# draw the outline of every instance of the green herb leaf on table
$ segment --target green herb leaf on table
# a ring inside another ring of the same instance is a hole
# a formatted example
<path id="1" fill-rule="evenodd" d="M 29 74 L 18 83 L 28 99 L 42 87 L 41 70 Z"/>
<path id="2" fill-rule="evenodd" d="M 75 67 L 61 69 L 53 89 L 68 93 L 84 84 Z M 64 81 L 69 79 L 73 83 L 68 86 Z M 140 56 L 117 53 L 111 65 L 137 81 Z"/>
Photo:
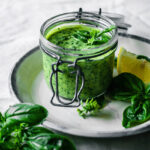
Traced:
<path id="1" fill-rule="evenodd" d="M 138 94 L 145 93 L 145 86 L 142 80 L 135 76 L 135 75 L 128 73 L 123 73 L 117 76 L 118 77 L 113 78 L 112 82 L 108 89 L 106 93 L 106 97 L 110 97 L 108 98 L 115 100 L 130 101 L 133 95 L 134 96 Z"/>
<path id="2" fill-rule="evenodd" d="M 67 138 L 63 136 L 60 136 L 47 129 L 43 127 L 36 126 L 34 125 L 38 125 L 44 121 L 47 116 L 48 111 L 42 106 L 35 104 L 28 104 L 25 103 L 21 104 L 17 104 L 10 107 L 4 114 L 4 117 L 1 113 L 1 118 L 0 123 L 1 121 L 0 140 L 0 150 L 53 150 L 55 149 L 60 150 L 64 150 L 68 149 L 70 150 L 74 150 L 76 149 L 73 143 Z"/>
<path id="3" fill-rule="evenodd" d="M 50 134 L 54 133 L 46 128 L 39 126 L 34 126 L 26 130 L 26 134 L 30 136 L 33 136 L 38 134 L 39 133 L 50 133 Z"/>
<path id="4" fill-rule="evenodd" d="M 46 118 L 48 114 L 48 111 L 42 106 L 35 104 L 30 104 L 24 103 L 22 104 L 17 104 L 9 107 L 7 111 L 5 112 L 4 117 L 5 121 L 3 123 L 2 128 L 0 134 L 0 138 L 4 136 L 2 135 L 8 135 L 14 130 L 17 128 L 19 128 L 21 124 L 26 124 L 26 126 L 31 126 L 39 124 L 43 122 Z"/>
<path id="5" fill-rule="evenodd" d="M 73 143 L 67 138 L 63 136 L 56 134 L 52 134 L 43 132 L 41 133 L 35 134 L 27 137 L 26 143 L 24 147 L 26 148 L 22 150 L 25 150 L 27 147 L 32 149 L 33 150 L 75 150 L 75 147 Z"/>
<path id="6" fill-rule="evenodd" d="M 35 104 L 29 104 L 25 103 L 23 104 L 17 104 L 9 107 L 7 111 L 5 112 L 4 116 L 5 120 L 5 124 L 3 124 L 9 126 L 16 125 L 21 123 L 25 123 L 29 125 L 30 126 L 36 125 L 42 123 L 44 121 L 48 114 L 48 111 L 42 106 Z"/>
<path id="7" fill-rule="evenodd" d="M 2 134 L 2 136 L 0 140 L 0 148 L 3 150 L 10 150 L 8 149 L 15 150 L 20 150 L 21 143 L 25 142 L 24 141 L 24 139 L 26 136 L 23 131 L 24 131 L 24 123 L 21 123 L 23 124 L 19 124 L 21 125 L 15 128 L 13 129 L 15 130 L 10 130 L 8 135 L 8 132 Z M 3 133 L 1 132 L 5 130 L 3 130 L 2 129 L 0 133 Z M 8 129 L 9 131 L 9 128 Z"/>

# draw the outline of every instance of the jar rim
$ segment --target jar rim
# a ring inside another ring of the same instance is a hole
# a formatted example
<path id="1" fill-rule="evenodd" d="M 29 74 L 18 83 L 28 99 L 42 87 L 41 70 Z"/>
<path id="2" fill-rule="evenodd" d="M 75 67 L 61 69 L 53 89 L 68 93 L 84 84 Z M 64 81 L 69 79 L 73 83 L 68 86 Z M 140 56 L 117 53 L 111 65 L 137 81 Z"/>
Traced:
<path id="1" fill-rule="evenodd" d="M 104 52 L 102 51 L 108 49 L 108 47 L 111 47 L 118 42 L 117 41 L 118 32 L 117 28 L 111 31 L 112 33 L 111 39 L 107 42 L 96 47 L 87 49 L 75 49 L 77 50 L 72 49 L 64 48 L 57 45 L 47 40 L 44 36 L 44 34 L 47 28 L 51 26 L 50 24 L 45 30 L 45 27 L 49 22 L 54 20 L 60 17 L 66 17 L 65 20 L 68 17 L 70 17 L 69 15 L 73 15 L 71 17 L 77 17 L 79 14 L 79 12 L 69 12 L 65 13 L 59 14 L 48 19 L 42 24 L 40 31 L 40 46 L 42 50 L 43 48 L 46 52 L 51 54 L 51 52 L 54 53 L 66 55 L 73 56 L 91 55 L 95 54 L 99 52 Z M 84 11 L 83 13 L 82 11 L 82 15 L 80 19 L 83 17 L 92 17 L 95 21 L 100 23 L 100 20 L 108 21 L 106 22 L 109 23 L 109 25 L 115 25 L 115 24 L 112 20 L 105 16 L 100 15 L 93 12 L 88 12 Z M 45 47 L 51 50 L 50 51 L 45 49 L 44 47 Z M 86 20 L 85 18 L 82 20 Z M 53 23 L 54 24 L 57 22 Z M 86 51 L 86 55 L 85 53 Z"/>

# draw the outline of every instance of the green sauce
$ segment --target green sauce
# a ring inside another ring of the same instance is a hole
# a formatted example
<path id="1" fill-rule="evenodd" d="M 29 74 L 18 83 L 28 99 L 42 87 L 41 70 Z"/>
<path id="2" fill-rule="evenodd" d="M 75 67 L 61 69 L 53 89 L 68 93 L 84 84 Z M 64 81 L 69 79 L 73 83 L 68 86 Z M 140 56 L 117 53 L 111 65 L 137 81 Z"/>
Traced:
<path id="1" fill-rule="evenodd" d="M 113 68 L 114 56 L 115 49 L 112 49 L 104 55 L 89 59 L 82 60 L 77 63 L 77 64 L 81 69 L 84 74 L 85 80 L 85 84 L 83 90 L 82 90 L 80 98 L 83 99 L 91 98 L 97 96 L 105 91 L 109 85 L 112 79 Z M 45 35 L 46 39 L 47 39 L 52 43 L 58 46 L 68 49 L 74 49 L 74 51 L 79 50 L 83 51 L 90 48 L 95 48 L 109 41 L 111 37 L 107 34 L 103 34 L 100 40 L 95 42 L 92 38 L 100 33 L 100 30 L 97 29 L 92 27 L 88 27 L 83 25 L 74 25 L 70 26 L 65 26 L 51 30 Z M 68 99 L 72 99 L 74 95 L 75 89 L 75 79 L 76 75 L 71 73 L 73 70 L 73 68 L 68 68 L 68 64 L 63 64 L 58 68 L 64 72 L 65 73 L 58 73 L 59 92 L 60 96 L 61 96 Z M 57 61 L 57 60 L 51 57 L 45 53 L 43 51 L 43 66 L 45 78 L 47 82 L 48 86 L 49 85 L 49 81 L 50 75 L 52 71 L 51 69 L 51 65 Z M 73 58 L 67 58 L 70 56 L 64 55 L 62 57 L 63 60 L 68 60 L 68 59 L 73 61 Z M 55 88 L 55 80 L 53 77 L 53 84 Z M 79 86 L 80 88 L 81 83 L 81 79 L 80 78 Z"/>
<path id="2" fill-rule="evenodd" d="M 92 41 L 95 37 L 97 35 L 100 33 L 100 30 L 92 27 L 88 27 L 83 25 L 77 25 L 73 26 L 65 26 L 61 28 L 57 28 L 55 31 L 55 32 L 48 34 L 46 37 L 49 41 L 58 46 L 68 49 L 72 49 L 76 50 L 76 49 L 80 50 L 94 48 L 99 46 L 104 43 L 108 42 L 108 41 L 110 38 L 111 37 L 106 34 L 103 34 L 101 37 L 101 41 L 92 43 Z"/>

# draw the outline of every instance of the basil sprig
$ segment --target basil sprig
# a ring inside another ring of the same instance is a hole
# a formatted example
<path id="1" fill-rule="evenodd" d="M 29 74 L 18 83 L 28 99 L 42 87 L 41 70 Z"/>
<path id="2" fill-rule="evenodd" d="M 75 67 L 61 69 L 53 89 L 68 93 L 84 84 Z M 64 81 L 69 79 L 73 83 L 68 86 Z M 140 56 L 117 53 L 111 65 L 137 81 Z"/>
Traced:
<path id="1" fill-rule="evenodd" d="M 89 115 L 91 115 L 97 113 L 100 109 L 101 108 L 99 104 L 98 104 L 96 100 L 92 99 L 91 100 L 87 99 L 85 103 L 81 101 L 81 103 L 82 109 L 79 109 L 78 107 L 77 111 L 81 117 L 85 118 L 84 119 Z"/>
<path id="2" fill-rule="evenodd" d="M 90 33 L 90 31 L 82 30 L 77 31 L 73 36 L 76 40 L 79 40 L 90 45 L 97 45 L 102 44 L 108 42 L 108 39 L 109 41 L 111 37 L 105 33 L 107 33 L 110 32 L 115 29 L 116 29 L 116 26 L 110 26 L 110 27 L 103 30 L 101 32 L 96 30 L 92 30 Z"/>
<path id="3" fill-rule="evenodd" d="M 122 124 L 125 128 L 129 128 L 136 125 L 140 124 L 150 119 L 150 99 L 144 99 L 143 95 L 138 95 L 134 97 L 132 97 L 131 101 L 131 105 L 126 108 L 123 113 L 123 119 Z"/>
<path id="4" fill-rule="evenodd" d="M 109 87 L 107 91 L 106 96 L 107 96 L 111 99 L 118 100 L 126 101 L 131 100 L 132 96 L 134 96 L 138 94 L 144 93 L 145 91 L 145 86 L 142 80 L 135 76 L 135 75 L 128 73 L 123 73 L 114 78 L 113 79 L 110 86 Z"/>
<path id="5" fill-rule="evenodd" d="M 93 98 L 91 99 L 87 99 L 85 102 L 81 101 L 81 109 L 79 108 L 78 107 L 77 111 L 79 115 L 80 116 L 85 119 L 86 118 L 90 116 L 95 116 L 106 104 L 106 102 L 104 98 L 104 95 L 100 96 L 94 99 Z"/>
<path id="6" fill-rule="evenodd" d="M 106 97 L 108 97 L 114 100 L 118 100 L 127 101 L 131 102 L 131 105 L 126 108 L 123 113 L 123 119 L 122 124 L 125 128 L 129 128 L 142 123 L 150 119 L 150 85 L 145 86 L 142 80 L 135 76 L 135 75 L 128 73 L 122 73 L 113 79 L 111 84 L 106 93 Z"/>
<path id="7" fill-rule="evenodd" d="M 46 118 L 48 114 L 48 111 L 42 106 L 35 104 L 28 104 L 24 103 L 22 104 L 17 104 L 9 107 L 7 111 L 6 111 L 3 116 L 0 112 L 0 150 L 66 150 L 66 149 L 70 150 L 74 150 L 76 149 L 73 143 L 67 138 L 63 136 L 56 134 L 49 130 L 43 127 L 36 126 L 36 125 L 40 125 Z"/>

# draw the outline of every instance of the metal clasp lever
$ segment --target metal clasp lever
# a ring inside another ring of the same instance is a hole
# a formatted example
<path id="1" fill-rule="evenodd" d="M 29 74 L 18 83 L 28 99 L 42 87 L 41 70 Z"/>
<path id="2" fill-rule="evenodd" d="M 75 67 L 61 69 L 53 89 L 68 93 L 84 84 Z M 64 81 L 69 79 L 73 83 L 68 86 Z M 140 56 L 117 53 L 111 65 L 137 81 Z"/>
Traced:
<path id="1" fill-rule="evenodd" d="M 82 90 L 84 86 L 84 76 L 82 72 L 80 67 L 75 63 L 73 63 L 69 61 L 63 61 L 59 59 L 56 63 L 52 64 L 52 72 L 50 78 L 50 86 L 53 93 L 53 95 L 50 101 L 52 105 L 56 106 L 65 107 L 76 107 L 80 106 L 80 99 L 79 97 Z M 60 98 L 59 93 L 59 89 L 58 72 L 63 73 L 64 73 L 63 71 L 59 69 L 59 66 L 65 63 L 68 63 L 68 67 L 73 67 L 75 71 L 71 72 L 71 74 L 75 74 L 76 72 L 75 88 L 75 92 L 74 96 L 72 100 L 67 100 L 65 101 L 61 99 L 63 98 Z M 55 91 L 54 89 L 52 81 L 53 80 L 53 76 L 55 76 L 55 80 L 56 86 Z M 81 80 L 82 80 L 80 88 L 79 87 L 79 79 L 81 76 Z M 55 96 L 57 101 L 58 102 L 54 101 L 54 100 Z M 74 105 L 73 103 L 76 101 L 76 102 Z"/>

